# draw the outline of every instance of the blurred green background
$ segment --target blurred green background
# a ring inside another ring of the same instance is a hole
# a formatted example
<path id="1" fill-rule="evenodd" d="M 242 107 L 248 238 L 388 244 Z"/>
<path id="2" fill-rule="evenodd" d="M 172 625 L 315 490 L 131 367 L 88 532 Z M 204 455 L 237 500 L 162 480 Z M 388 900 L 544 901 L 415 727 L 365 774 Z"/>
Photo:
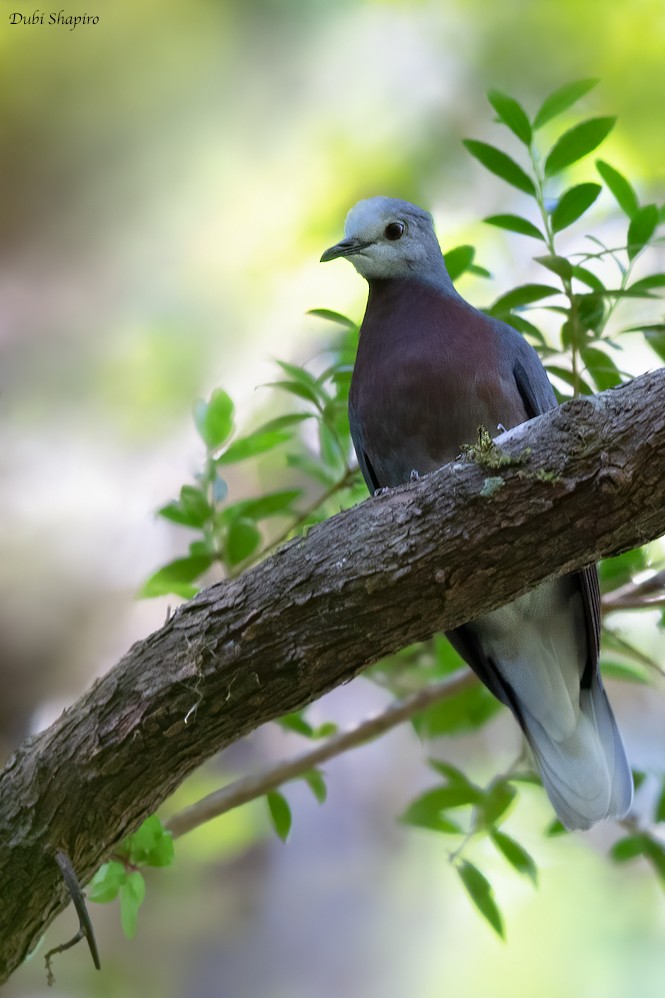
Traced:
<path id="1" fill-rule="evenodd" d="M 461 290 L 478 306 L 533 275 L 526 246 L 478 221 L 492 212 L 514 210 L 520 199 L 473 162 L 460 144 L 465 136 L 493 141 L 497 133 L 483 93 L 491 86 L 511 92 L 533 111 L 548 91 L 571 79 L 598 75 L 603 82 L 582 104 L 586 112 L 620 116 L 602 153 L 630 176 L 645 201 L 662 192 L 665 16 L 662 0 L 508 0 L 501 4 L 404 0 L 256 0 L 246 3 L 217 0 L 97 0 L 97 26 L 9 25 L 6 11 L 33 12 L 32 4 L 4 5 L 0 21 L 0 139 L 3 192 L 0 229 L 0 754 L 51 719 L 134 641 L 162 624 L 167 601 L 134 602 L 144 577 L 183 549 L 179 528 L 152 517 L 202 460 L 190 416 L 193 399 L 222 384 L 246 417 L 271 400 L 255 387 L 273 378 L 273 356 L 300 363 L 319 353 L 330 330 L 305 310 L 324 306 L 361 317 L 365 286 L 347 265 L 318 266 L 319 253 L 341 235 L 345 212 L 358 198 L 380 193 L 408 198 L 433 210 L 444 247 L 472 241 L 495 278 L 491 286 L 469 279 Z M 496 858 L 483 859 L 507 918 L 508 943 L 496 940 L 463 896 L 440 839 L 398 827 L 393 819 L 427 778 L 414 735 L 403 730 L 328 766 L 330 797 L 320 808 L 300 785 L 287 790 L 295 815 L 294 833 L 286 848 L 270 837 L 262 803 L 218 821 L 181 842 L 177 867 L 151 874 L 136 941 L 123 940 L 114 908 L 93 906 L 105 972 L 96 975 L 81 947 L 57 959 L 55 995 L 286 998 L 429 996 L 551 998 L 570 992 L 588 998 L 657 998 L 665 978 L 665 902 L 641 865 L 618 871 L 588 846 L 611 842 L 612 829 L 562 842 L 541 839 L 550 814 L 536 792 L 521 819 L 521 838 L 542 866 L 540 891 L 516 882 Z M 632 760 L 643 767 L 665 767 L 663 693 L 614 687 L 612 693 Z M 509 759 L 518 740 L 510 719 L 502 715 L 473 739 L 456 739 L 447 756 L 488 776 Z M 273 730 L 259 732 L 223 760 L 225 778 L 299 746 L 292 736 Z M 377 708 L 385 696 L 361 679 L 314 709 L 345 724 Z M 12 997 L 46 993 L 40 952 L 6 987 Z M 213 766 L 182 791 L 178 806 L 212 789 L 223 775 Z M 75 923 L 69 911 L 48 931 L 48 947 L 62 941 Z M 252 471 L 241 465 L 231 489 L 251 495 Z"/>

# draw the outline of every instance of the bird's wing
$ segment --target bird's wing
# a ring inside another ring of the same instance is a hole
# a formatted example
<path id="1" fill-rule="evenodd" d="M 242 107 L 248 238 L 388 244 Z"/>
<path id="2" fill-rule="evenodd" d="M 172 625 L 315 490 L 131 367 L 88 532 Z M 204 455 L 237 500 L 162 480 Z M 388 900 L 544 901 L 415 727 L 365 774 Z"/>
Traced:
<path id="1" fill-rule="evenodd" d="M 360 469 L 370 494 L 374 494 L 381 486 L 374 471 L 365 449 L 363 435 L 361 429 L 360 423 L 351 401 L 349 403 L 349 420 L 351 437 L 358 461 Z"/>
<path id="2" fill-rule="evenodd" d="M 544 368 L 536 352 L 516 330 L 506 324 L 495 321 L 503 341 L 502 350 L 513 357 L 512 370 L 516 385 L 523 402 L 529 420 L 557 406 L 557 400 Z"/>
<path id="3" fill-rule="evenodd" d="M 526 367 L 521 359 L 516 359 L 513 368 L 513 373 L 517 387 L 525 407 L 529 420 L 558 405 L 553 390 L 539 361 L 537 366 L 533 363 Z"/>
<path id="4" fill-rule="evenodd" d="M 558 405 L 544 368 L 535 352 L 520 336 L 521 348 L 513 366 L 514 378 L 530 419 Z M 600 644 L 600 597 L 597 568 L 593 565 L 585 568 L 576 574 L 579 581 L 584 605 L 588 652 L 586 666 L 581 682 L 582 688 L 588 688 L 596 671 Z"/>
<path id="5" fill-rule="evenodd" d="M 501 677 L 493 663 L 488 659 L 470 627 L 465 625 L 445 633 L 448 639 L 453 647 L 466 663 L 470 665 L 478 677 L 497 699 L 512 709 L 520 721 L 518 704 L 509 687 L 501 681 Z"/>
<path id="6" fill-rule="evenodd" d="M 528 418 L 533 418 L 557 406 L 557 400 L 544 368 L 536 352 L 516 330 L 506 324 L 495 320 L 497 331 L 504 341 L 502 349 L 513 356 L 512 371 L 518 391 L 522 399 Z M 597 670 L 600 640 L 600 596 L 597 569 L 593 564 L 572 575 L 578 582 L 583 600 L 588 654 L 581 680 L 582 688 L 588 688 Z M 498 698 L 506 702 L 506 693 L 497 691 L 497 680 L 492 681 L 487 674 L 492 672 L 492 665 L 480 656 L 478 646 L 462 627 L 447 635 L 453 645 L 469 663 Z"/>

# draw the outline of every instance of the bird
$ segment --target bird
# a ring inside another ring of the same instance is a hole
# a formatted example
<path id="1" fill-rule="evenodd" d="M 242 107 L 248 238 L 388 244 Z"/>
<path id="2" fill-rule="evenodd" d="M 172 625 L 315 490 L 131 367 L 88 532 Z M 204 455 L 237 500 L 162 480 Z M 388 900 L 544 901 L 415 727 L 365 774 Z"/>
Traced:
<path id="1" fill-rule="evenodd" d="M 398 486 L 428 473 L 457 458 L 465 444 L 475 443 L 481 426 L 493 436 L 556 407 L 556 396 L 536 352 L 513 327 L 476 309 L 456 292 L 448 273 L 430 213 L 406 201 L 378 195 L 358 202 L 347 214 L 343 239 L 323 252 L 321 263 L 345 257 L 368 283 L 369 291 L 349 393 L 349 425 L 357 460 L 370 493 Z M 569 830 L 586 830 L 602 820 L 623 817 L 632 805 L 633 777 L 599 671 L 600 597 L 596 565 L 546 582 L 504 606 L 446 633 L 452 645 L 488 688 L 513 713 L 533 753 L 545 790 L 561 823 Z"/>

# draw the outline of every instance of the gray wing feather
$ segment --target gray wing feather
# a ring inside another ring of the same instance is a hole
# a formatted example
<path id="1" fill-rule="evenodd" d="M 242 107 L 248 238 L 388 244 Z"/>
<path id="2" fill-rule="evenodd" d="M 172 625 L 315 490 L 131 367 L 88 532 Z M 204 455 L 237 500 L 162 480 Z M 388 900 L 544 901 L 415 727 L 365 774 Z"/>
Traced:
<path id="1" fill-rule="evenodd" d="M 349 407 L 349 421 L 351 437 L 359 466 L 368 489 L 371 495 L 382 486 L 378 481 L 376 475 L 366 452 L 358 418 L 350 402 Z"/>

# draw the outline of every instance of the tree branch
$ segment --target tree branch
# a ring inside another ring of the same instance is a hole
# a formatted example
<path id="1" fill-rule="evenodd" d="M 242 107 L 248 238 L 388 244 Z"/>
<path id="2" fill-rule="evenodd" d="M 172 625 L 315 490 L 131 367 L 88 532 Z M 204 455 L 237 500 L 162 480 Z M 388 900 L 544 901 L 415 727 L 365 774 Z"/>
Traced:
<path id="1" fill-rule="evenodd" d="M 260 724 L 297 709 L 354 676 L 384 655 L 496 608 L 548 578 L 665 534 L 665 370 L 659 370 L 616 390 L 573 401 L 500 437 L 497 444 L 512 463 L 457 461 L 427 477 L 332 517 L 238 578 L 213 586 L 179 609 L 161 629 L 134 647 L 46 731 L 20 746 L 0 776 L 0 981 L 5 979 L 30 950 L 67 899 L 54 854 L 65 851 L 83 884 L 126 834 L 131 833 L 201 762 Z"/>
<path id="2" fill-rule="evenodd" d="M 660 571 L 639 582 L 632 581 L 621 587 L 603 596 L 602 601 L 602 607 L 605 612 L 621 609 L 639 609 L 659 607 L 665 605 L 665 571 Z"/>
<path id="3" fill-rule="evenodd" d="M 207 822 L 264 795 L 288 782 L 298 778 L 330 759 L 362 745 L 408 720 L 431 705 L 454 696 L 479 681 L 473 673 L 466 669 L 443 680 L 433 683 L 411 695 L 390 703 L 383 711 L 347 730 L 336 734 L 291 758 L 277 762 L 210 793 L 193 804 L 172 815 L 164 824 L 175 837 L 179 837 Z M 665 602 L 665 571 L 660 571 L 639 583 L 631 582 L 602 596 L 601 605 L 604 614 L 618 609 L 639 609 L 662 606 Z"/>

